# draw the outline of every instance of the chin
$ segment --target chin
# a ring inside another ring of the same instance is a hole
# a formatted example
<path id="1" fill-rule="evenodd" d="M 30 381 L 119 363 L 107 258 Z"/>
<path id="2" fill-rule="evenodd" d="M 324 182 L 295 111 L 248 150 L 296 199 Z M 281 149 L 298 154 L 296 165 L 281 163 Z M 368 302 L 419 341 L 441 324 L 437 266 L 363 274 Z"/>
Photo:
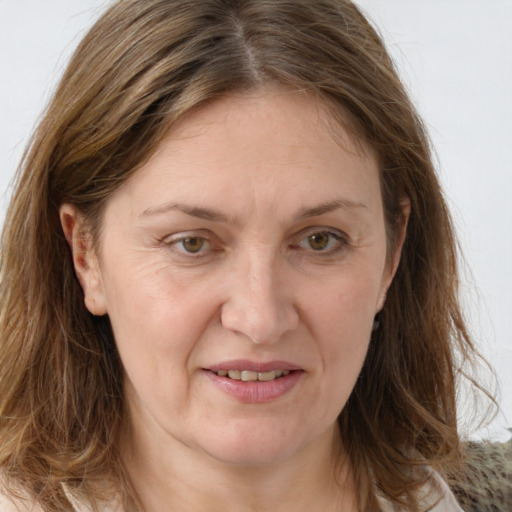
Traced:
<path id="1" fill-rule="evenodd" d="M 282 427 L 259 424 L 248 428 L 229 428 L 221 433 L 204 440 L 202 448 L 209 456 L 222 463 L 239 467 L 261 467 L 274 465 L 291 458 L 305 447 L 309 443 L 300 436 L 296 437 L 288 430 Z"/>
<path id="2" fill-rule="evenodd" d="M 207 452 L 210 457 L 225 465 L 240 468 L 260 468 L 272 466 L 285 461 L 293 456 L 294 450 L 286 450 L 281 447 L 276 448 L 274 447 L 263 448 L 259 447 L 248 447 L 246 446 L 237 448 L 233 447 L 227 447 L 223 450 L 218 448 Z"/>

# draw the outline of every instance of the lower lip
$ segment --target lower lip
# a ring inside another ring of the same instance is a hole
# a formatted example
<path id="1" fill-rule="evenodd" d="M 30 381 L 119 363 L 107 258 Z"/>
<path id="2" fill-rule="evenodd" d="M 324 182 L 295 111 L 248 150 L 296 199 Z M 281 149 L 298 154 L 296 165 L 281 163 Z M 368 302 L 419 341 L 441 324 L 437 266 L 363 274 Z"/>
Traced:
<path id="1" fill-rule="evenodd" d="M 286 375 L 271 381 L 246 381 L 231 379 L 228 377 L 222 377 L 211 371 L 205 370 L 205 373 L 210 379 L 220 390 L 243 403 L 253 403 L 251 404 L 266 403 L 278 399 L 293 389 L 299 381 L 304 373 L 303 371 L 293 371 Z"/>

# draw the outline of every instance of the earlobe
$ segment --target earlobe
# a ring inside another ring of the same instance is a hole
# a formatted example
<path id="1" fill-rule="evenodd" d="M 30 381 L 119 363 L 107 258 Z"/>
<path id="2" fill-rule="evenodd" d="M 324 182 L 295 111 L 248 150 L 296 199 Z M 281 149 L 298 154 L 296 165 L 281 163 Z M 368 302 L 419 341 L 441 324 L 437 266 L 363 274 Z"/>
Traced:
<path id="1" fill-rule="evenodd" d="M 94 250 L 92 240 L 89 232 L 87 228 L 87 224 L 84 216 L 77 207 L 71 204 L 65 203 L 60 208 L 59 212 L 61 224 L 66 240 L 70 248 L 75 272 L 83 291 L 85 304 L 90 313 L 100 316 L 107 313 L 100 268 L 98 260 Z"/>

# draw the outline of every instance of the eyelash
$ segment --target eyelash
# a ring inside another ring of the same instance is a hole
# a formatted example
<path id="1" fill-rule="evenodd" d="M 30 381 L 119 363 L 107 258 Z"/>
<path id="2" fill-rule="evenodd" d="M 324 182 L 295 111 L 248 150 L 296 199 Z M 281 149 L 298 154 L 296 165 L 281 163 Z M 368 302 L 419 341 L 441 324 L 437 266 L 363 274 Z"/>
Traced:
<path id="1" fill-rule="evenodd" d="M 314 228 L 307 231 L 303 231 L 295 237 L 298 241 L 287 245 L 290 249 L 308 252 L 314 255 L 323 256 L 327 257 L 333 255 L 342 250 L 348 245 L 348 240 L 345 234 L 337 230 L 323 229 Z M 221 252 L 223 249 L 215 248 L 214 243 L 206 236 L 194 233 L 185 233 L 163 241 L 164 245 L 170 248 L 181 256 L 189 258 L 201 258 L 212 252 Z M 314 249 L 309 243 L 313 237 L 326 236 L 328 237 L 326 248 Z M 198 240 L 202 244 L 196 252 L 190 251 L 184 248 L 183 245 L 188 240 Z M 308 245 L 307 247 L 303 246 L 304 243 Z"/>

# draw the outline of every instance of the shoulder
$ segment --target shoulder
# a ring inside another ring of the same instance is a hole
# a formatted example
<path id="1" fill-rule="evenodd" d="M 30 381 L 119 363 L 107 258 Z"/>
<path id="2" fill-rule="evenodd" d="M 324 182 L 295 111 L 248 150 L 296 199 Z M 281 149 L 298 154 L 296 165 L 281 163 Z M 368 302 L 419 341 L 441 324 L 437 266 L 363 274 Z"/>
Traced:
<path id="1" fill-rule="evenodd" d="M 28 499 L 24 499 L 20 496 L 16 496 L 7 489 L 3 478 L 0 474 L 0 512 L 44 512 L 40 506 L 32 500 Z"/>
<path id="2" fill-rule="evenodd" d="M 464 512 L 448 485 L 441 477 L 438 473 L 429 468 L 430 477 L 427 483 L 424 487 L 420 489 L 418 498 L 421 509 L 431 512 Z M 404 512 L 404 508 L 398 508 L 390 502 L 379 497 L 379 503 L 382 512 L 396 512 L 400 511 Z"/>
<path id="3" fill-rule="evenodd" d="M 432 477 L 437 494 L 439 496 L 439 500 L 431 510 L 431 512 L 464 512 L 456 498 L 447 483 L 443 480 L 441 476 L 434 472 L 432 472 Z"/>
<path id="4" fill-rule="evenodd" d="M 37 504 L 34 500 L 18 498 L 11 495 L 0 483 L 0 512 L 44 512 L 41 506 Z M 92 512 L 92 508 L 85 504 L 80 502 L 75 498 L 68 494 L 68 498 L 72 507 L 68 512 Z M 116 504 L 105 504 L 101 509 L 105 512 L 122 512 L 122 509 L 119 504 L 115 503 Z"/>
<path id="5" fill-rule="evenodd" d="M 26 491 L 22 489 L 12 489 L 7 485 L 5 476 L 0 467 L 0 512 L 44 512 L 43 508 L 38 504 L 36 500 L 29 497 Z M 68 512 L 93 512 L 93 507 L 89 504 L 87 499 L 83 499 L 77 498 L 64 484 L 62 488 L 69 503 L 67 508 Z M 96 505 L 104 512 L 123 512 L 122 500 L 117 497 L 108 502 L 100 502 Z"/>

